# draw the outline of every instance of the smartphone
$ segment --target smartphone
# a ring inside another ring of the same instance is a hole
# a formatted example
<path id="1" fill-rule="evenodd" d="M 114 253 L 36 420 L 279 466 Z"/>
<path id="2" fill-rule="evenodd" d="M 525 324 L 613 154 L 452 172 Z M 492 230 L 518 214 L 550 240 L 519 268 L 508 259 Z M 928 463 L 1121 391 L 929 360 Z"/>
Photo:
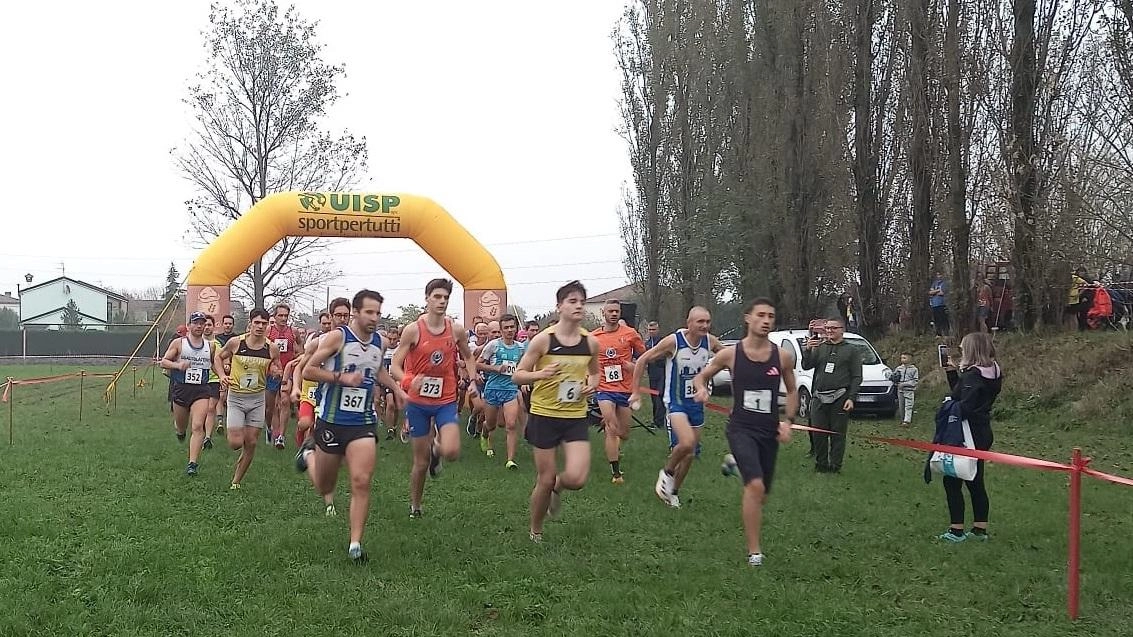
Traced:
<path id="1" fill-rule="evenodd" d="M 942 345 L 938 345 L 938 352 L 939 364 L 941 368 L 945 368 L 948 366 L 949 352 L 949 347 L 946 345 L 940 344 Z"/>

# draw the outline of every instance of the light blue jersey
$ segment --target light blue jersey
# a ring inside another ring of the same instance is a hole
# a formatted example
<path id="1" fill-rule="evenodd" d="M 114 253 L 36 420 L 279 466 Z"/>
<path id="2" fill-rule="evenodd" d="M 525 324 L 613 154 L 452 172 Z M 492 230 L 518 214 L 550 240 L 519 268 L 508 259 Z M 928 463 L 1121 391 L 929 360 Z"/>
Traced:
<path id="1" fill-rule="evenodd" d="M 383 348 L 381 337 L 376 333 L 371 335 L 369 343 L 363 343 L 346 325 L 338 328 L 345 336 L 343 347 L 338 352 L 320 366 L 327 371 L 347 373 L 362 372 L 364 377 L 360 387 L 348 387 L 334 383 L 320 383 L 317 393 L 318 398 L 317 415 L 322 421 L 341 426 L 361 426 L 377 424 L 378 418 L 374 405 L 378 373 L 382 366 Z"/>
<path id="2" fill-rule="evenodd" d="M 514 340 L 511 346 L 507 346 L 502 339 L 494 339 L 487 344 L 481 354 L 480 359 L 487 364 L 495 366 L 502 366 L 502 372 L 487 372 L 487 380 L 485 384 L 485 391 L 513 391 L 518 389 L 512 379 L 512 375 L 525 351 L 525 344 Z"/>

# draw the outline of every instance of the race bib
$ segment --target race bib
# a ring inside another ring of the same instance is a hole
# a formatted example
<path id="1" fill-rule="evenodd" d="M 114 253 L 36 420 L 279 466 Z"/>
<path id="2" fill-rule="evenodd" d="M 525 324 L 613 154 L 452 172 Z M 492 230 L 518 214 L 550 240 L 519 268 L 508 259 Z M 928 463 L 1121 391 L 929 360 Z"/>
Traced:
<path id="1" fill-rule="evenodd" d="M 252 388 L 257 383 L 258 379 L 258 375 L 251 373 L 247 373 L 240 378 L 239 386 L 243 388 L 248 389 Z"/>
<path id="2" fill-rule="evenodd" d="M 833 362 L 829 362 L 825 364 L 824 372 L 828 374 L 835 372 L 834 371 L 835 367 L 835 363 Z"/>
<path id="3" fill-rule="evenodd" d="M 317 386 L 312 386 L 308 388 L 306 395 L 307 400 L 311 402 L 315 402 L 316 397 L 315 397 Z"/>
<path id="4" fill-rule="evenodd" d="M 419 391 L 421 397 L 438 399 L 441 398 L 443 391 L 443 378 L 425 376 Z"/>
<path id="5" fill-rule="evenodd" d="M 695 388 L 693 383 L 691 379 L 682 380 L 682 391 L 681 393 L 684 399 L 689 400 L 693 399 L 695 396 Z"/>
<path id="6" fill-rule="evenodd" d="M 190 368 L 184 372 L 186 384 L 203 384 L 204 374 L 204 370 L 197 368 Z"/>
<path id="7" fill-rule="evenodd" d="M 507 376 L 512 376 L 516 368 L 516 363 L 513 361 L 502 361 L 499 374 Z"/>
<path id="8" fill-rule="evenodd" d="M 605 382 L 610 383 L 615 383 L 623 381 L 622 368 L 620 365 L 604 366 L 603 371 Z"/>
<path id="9" fill-rule="evenodd" d="M 766 414 L 771 414 L 771 391 L 767 389 L 759 390 L 745 390 L 743 393 L 743 406 L 745 410 L 757 413 Z"/>
<path id="10" fill-rule="evenodd" d="M 365 411 L 367 391 L 363 388 L 353 387 L 343 387 L 341 393 L 339 407 L 340 411 L 358 413 Z"/>
<path id="11" fill-rule="evenodd" d="M 278 339 L 274 339 L 274 343 L 277 347 L 280 353 L 284 353 L 288 352 L 289 348 L 289 339 L 283 338 Z"/>
<path id="12" fill-rule="evenodd" d="M 575 403 L 580 401 L 582 397 L 582 383 L 578 381 L 563 381 L 559 383 L 557 399 L 561 403 Z"/>

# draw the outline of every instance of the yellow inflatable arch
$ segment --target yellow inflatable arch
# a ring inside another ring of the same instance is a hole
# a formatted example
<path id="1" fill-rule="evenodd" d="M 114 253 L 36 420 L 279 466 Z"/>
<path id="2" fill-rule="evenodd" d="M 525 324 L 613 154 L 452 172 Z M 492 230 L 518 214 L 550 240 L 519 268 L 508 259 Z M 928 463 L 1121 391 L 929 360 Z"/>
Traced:
<path id="1" fill-rule="evenodd" d="M 281 239 L 290 236 L 408 238 L 413 240 L 464 288 L 464 312 L 466 321 L 475 315 L 497 320 L 507 306 L 506 287 L 501 269 L 492 255 L 439 205 L 427 198 L 408 194 L 287 192 L 270 195 L 256 204 L 229 227 L 199 255 L 188 276 L 186 312 L 199 311 L 218 317 L 230 312 L 230 284 Z"/>

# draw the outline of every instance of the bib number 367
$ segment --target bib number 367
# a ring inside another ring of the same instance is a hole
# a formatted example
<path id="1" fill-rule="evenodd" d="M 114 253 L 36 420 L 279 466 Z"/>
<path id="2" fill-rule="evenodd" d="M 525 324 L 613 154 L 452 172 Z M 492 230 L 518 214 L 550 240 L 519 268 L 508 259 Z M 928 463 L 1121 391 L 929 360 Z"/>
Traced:
<path id="1" fill-rule="evenodd" d="M 361 388 L 342 387 L 339 409 L 345 412 L 361 412 L 365 410 L 365 406 L 366 390 Z"/>

